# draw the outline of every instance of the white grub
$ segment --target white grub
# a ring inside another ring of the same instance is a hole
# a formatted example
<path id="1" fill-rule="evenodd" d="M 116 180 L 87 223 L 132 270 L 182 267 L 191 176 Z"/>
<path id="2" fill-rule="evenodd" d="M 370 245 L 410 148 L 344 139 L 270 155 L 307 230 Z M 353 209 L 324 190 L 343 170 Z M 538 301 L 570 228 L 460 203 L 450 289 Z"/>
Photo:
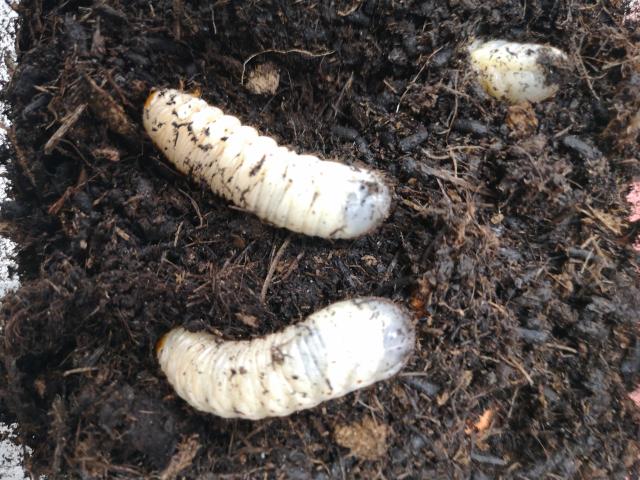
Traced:
<path id="1" fill-rule="evenodd" d="M 411 317 L 404 309 L 385 299 L 369 297 L 335 303 L 311 315 L 303 322 L 290 326 L 279 332 L 249 341 L 225 341 L 205 332 L 192 333 L 182 328 L 174 328 L 157 343 L 157 354 L 160 365 L 177 394 L 198 410 L 229 418 L 259 419 L 267 417 L 284 416 L 296 411 L 313 407 L 324 401 L 336 398 L 394 375 L 404 366 L 414 349 L 415 333 Z"/>
<path id="2" fill-rule="evenodd" d="M 236 117 L 226 115 L 219 109 L 194 96 L 175 90 L 161 90 L 151 93 L 145 104 L 143 118 L 144 126 L 154 143 L 180 171 L 208 184 L 213 191 L 271 224 L 308 235 L 334 239 L 353 238 L 369 233 L 388 217 L 391 201 L 390 191 L 378 173 L 330 161 L 323 161 L 313 155 L 301 155 L 277 144 L 272 138 L 260 136 L 254 128 L 243 126 Z"/>
<path id="3" fill-rule="evenodd" d="M 503 99 L 512 103 L 527 102 L 539 102 L 550 98 L 558 91 L 563 70 L 568 68 L 568 56 L 560 50 L 550 46 L 528 43 L 519 43 L 502 40 L 485 41 L 475 41 L 469 48 L 471 65 L 477 76 L 479 82 L 487 93 L 498 99 Z"/>

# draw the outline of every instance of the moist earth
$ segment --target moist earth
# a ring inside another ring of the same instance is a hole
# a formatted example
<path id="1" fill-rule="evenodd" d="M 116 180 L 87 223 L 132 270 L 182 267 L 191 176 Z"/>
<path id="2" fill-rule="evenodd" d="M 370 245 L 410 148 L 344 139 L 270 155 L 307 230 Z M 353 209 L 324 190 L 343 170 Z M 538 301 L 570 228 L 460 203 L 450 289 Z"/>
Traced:
<path id="1" fill-rule="evenodd" d="M 482 1 L 477 0 L 312 2 L 78 1 L 22 0 L 18 5 L 17 62 L 2 94 L 10 124 L 2 158 L 12 184 L 11 199 L 2 204 L 0 225 L 17 243 L 22 286 L 2 299 L 0 322 L 0 407 L 34 449 L 27 468 L 50 478 L 452 478 L 635 478 L 639 473 L 638 409 L 627 396 L 640 380 L 638 254 L 631 248 L 639 225 L 627 223 L 626 186 L 640 172 L 637 155 L 640 72 L 639 27 L 624 23 L 621 2 Z M 417 330 L 417 349 L 406 368 L 394 379 L 288 417 L 257 421 L 227 420 L 197 412 L 175 395 L 159 368 L 153 349 L 158 339 L 173 326 L 204 329 L 230 339 L 252 338 L 280 330 L 336 300 L 375 294 L 412 308 Z M 142 129 L 142 106 L 152 87 L 183 88 L 297 150 L 381 171 L 395 192 L 392 214 L 377 231 L 353 241 L 330 241 L 293 234 L 261 222 L 176 172 L 153 146 Z M 559 93 L 548 102 L 511 106 L 488 97 L 478 88 L 466 60 L 466 46 L 477 37 L 549 43 L 565 50 L 573 61 Z"/>

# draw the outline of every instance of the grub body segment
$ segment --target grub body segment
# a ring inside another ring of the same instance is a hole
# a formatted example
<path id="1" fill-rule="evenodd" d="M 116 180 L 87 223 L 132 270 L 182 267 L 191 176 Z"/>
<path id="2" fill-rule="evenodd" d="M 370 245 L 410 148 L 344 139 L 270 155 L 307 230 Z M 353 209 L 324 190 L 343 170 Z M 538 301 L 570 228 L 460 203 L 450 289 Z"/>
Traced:
<path id="1" fill-rule="evenodd" d="M 160 343 L 157 352 L 160 365 L 177 394 L 198 410 L 229 418 L 257 419 L 274 416 L 283 416 L 302 409 L 311 408 L 324 401 L 342 396 L 352 391 L 391 377 L 401 369 L 413 351 L 415 340 L 414 328 L 410 317 L 404 309 L 387 300 L 376 298 L 364 298 L 336 303 L 308 317 L 305 321 L 276 333 L 249 341 L 224 342 L 210 334 L 177 328 L 169 332 Z"/>
<path id="2" fill-rule="evenodd" d="M 379 173 L 330 161 L 324 161 L 312 155 L 301 155 L 277 144 L 273 139 L 260 135 L 254 128 L 242 125 L 236 117 L 226 115 L 219 109 L 194 96 L 174 90 L 161 90 L 151 94 L 145 105 L 143 119 L 145 128 L 155 144 L 180 172 L 206 182 L 214 192 L 272 224 L 300 233 L 327 238 L 352 238 L 372 232 L 388 215 L 391 203 L 391 193 Z"/>
<path id="3" fill-rule="evenodd" d="M 547 99 L 556 94 L 560 87 L 562 76 L 569 68 L 569 63 L 567 55 L 559 49 L 550 46 L 531 43 L 520 43 L 503 40 L 478 41 L 472 43 L 469 48 L 471 66 L 480 84 L 488 94 L 498 99 L 514 103 L 527 101 L 532 102 L 539 102 Z"/>

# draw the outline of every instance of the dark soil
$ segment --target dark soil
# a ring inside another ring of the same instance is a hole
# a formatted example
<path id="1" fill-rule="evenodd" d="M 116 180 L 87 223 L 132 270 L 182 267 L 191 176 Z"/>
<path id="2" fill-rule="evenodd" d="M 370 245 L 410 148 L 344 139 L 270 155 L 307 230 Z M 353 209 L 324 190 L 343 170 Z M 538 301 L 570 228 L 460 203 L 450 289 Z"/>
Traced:
<path id="1" fill-rule="evenodd" d="M 640 107 L 639 37 L 612 2 L 480 1 L 253 2 L 22 0 L 18 9 L 18 65 L 3 93 L 12 125 L 4 158 L 13 185 L 12 200 L 2 205 L 2 218 L 20 245 L 21 288 L 3 299 L 0 321 L 0 406 L 19 421 L 26 441 L 35 449 L 30 468 L 51 478 L 129 478 L 182 475 L 187 478 L 622 478 L 639 475 L 639 411 L 626 395 L 640 380 L 638 255 L 630 248 L 637 225 L 627 225 L 626 186 L 638 169 L 637 132 L 629 122 Z M 225 420 L 196 412 L 172 392 L 154 357 L 154 342 L 177 324 L 213 330 L 229 338 L 248 338 L 275 331 L 338 299 L 375 294 L 409 305 L 415 313 L 419 342 L 411 362 L 397 378 L 290 417 L 253 422 Z M 201 90 L 203 98 L 296 149 L 382 170 L 396 190 L 393 213 L 379 230 L 359 240 L 330 242 L 278 230 L 235 208 L 175 172 L 146 138 L 141 125 L 142 104 L 153 86 Z M 481 94 L 466 63 L 465 47 L 475 35 L 551 43 L 569 52 L 575 66 L 559 94 L 549 102 L 512 109 Z M 337 443 L 335 429 L 370 419 L 389 428 L 381 459 L 365 460 Z M 275 95 L 252 95 L 242 82 L 254 68 L 269 61 L 281 74 Z M 264 287 L 268 272 L 283 245 L 271 282 Z"/>

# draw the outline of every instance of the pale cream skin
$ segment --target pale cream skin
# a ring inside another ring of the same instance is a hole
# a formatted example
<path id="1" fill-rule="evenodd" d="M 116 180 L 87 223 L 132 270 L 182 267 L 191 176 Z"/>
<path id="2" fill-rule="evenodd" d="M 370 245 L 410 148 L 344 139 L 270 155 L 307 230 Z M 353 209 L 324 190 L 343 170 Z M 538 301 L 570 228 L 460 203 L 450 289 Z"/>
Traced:
<path id="1" fill-rule="evenodd" d="M 259 419 L 290 414 L 296 411 L 313 407 L 324 401 L 336 398 L 394 375 L 404 366 L 414 349 L 415 331 L 411 318 L 404 309 L 385 299 L 371 297 L 338 302 L 309 316 L 304 322 L 285 328 L 283 331 L 249 341 L 224 341 L 206 332 L 189 332 L 182 328 L 173 329 L 161 339 L 157 347 L 157 355 L 162 369 L 178 395 L 198 410 L 229 418 Z"/>
<path id="2" fill-rule="evenodd" d="M 219 109 L 192 95 L 169 89 L 153 92 L 146 101 L 143 114 L 144 126 L 154 143 L 176 167 L 180 171 L 208 184 L 213 191 L 269 223 L 303 234 L 333 239 L 353 238 L 369 233 L 383 222 L 388 215 L 391 203 L 391 194 L 380 175 L 371 171 L 330 161 L 324 161 L 315 156 L 298 154 L 277 144 L 273 139 L 260 135 L 254 128 L 242 125 L 236 117 L 226 115 Z"/>
<path id="3" fill-rule="evenodd" d="M 519 43 L 502 40 L 476 41 L 469 47 L 470 63 L 477 76 L 479 82 L 487 93 L 493 97 L 513 103 L 517 103 L 525 101 L 538 102 L 545 100 L 556 94 L 560 86 L 557 79 L 559 70 L 567 68 L 568 58 L 565 53 L 558 49 L 550 46 L 527 43 Z"/>

